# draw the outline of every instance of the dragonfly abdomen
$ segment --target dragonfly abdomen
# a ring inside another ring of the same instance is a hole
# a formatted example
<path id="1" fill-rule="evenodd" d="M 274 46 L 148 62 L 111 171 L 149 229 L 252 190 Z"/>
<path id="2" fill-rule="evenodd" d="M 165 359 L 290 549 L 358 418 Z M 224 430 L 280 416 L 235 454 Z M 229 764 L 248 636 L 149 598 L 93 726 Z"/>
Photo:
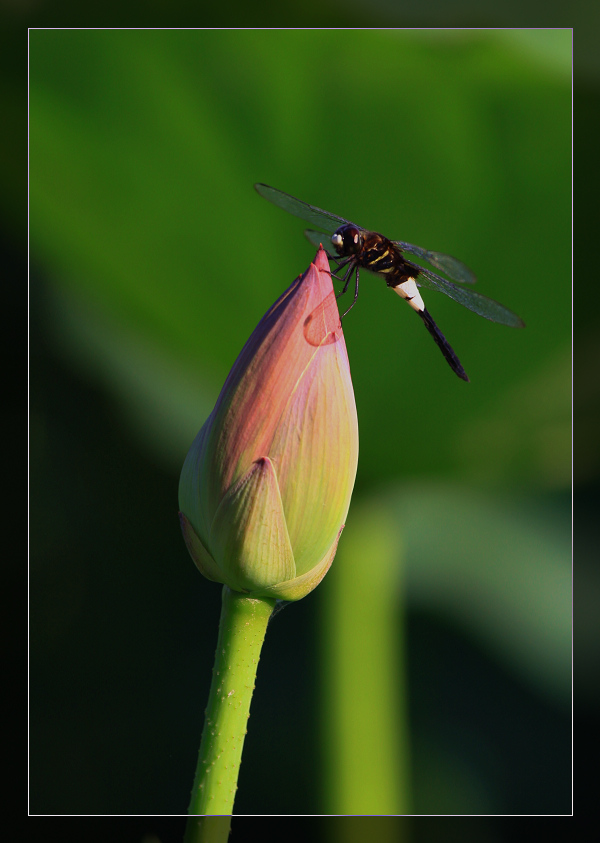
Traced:
<path id="1" fill-rule="evenodd" d="M 388 281 L 388 285 L 410 305 L 416 312 L 420 313 L 426 309 L 422 298 L 416 284 L 415 278 L 412 276 L 407 277 L 404 273 L 395 277 L 391 275 Z"/>
<path id="2" fill-rule="evenodd" d="M 419 313 L 428 331 L 440 349 L 446 360 L 456 375 L 468 383 L 469 379 L 457 356 L 444 336 L 441 332 L 429 313 L 425 307 Z"/>

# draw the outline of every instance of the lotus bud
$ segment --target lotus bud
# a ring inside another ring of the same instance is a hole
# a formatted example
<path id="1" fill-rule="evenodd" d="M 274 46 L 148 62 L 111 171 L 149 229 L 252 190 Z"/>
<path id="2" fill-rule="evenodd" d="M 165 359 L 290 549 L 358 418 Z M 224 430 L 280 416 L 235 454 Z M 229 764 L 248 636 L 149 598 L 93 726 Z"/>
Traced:
<path id="1" fill-rule="evenodd" d="M 348 511 L 356 473 L 358 454 L 358 424 L 349 364 L 326 254 L 321 247 L 305 274 L 297 278 L 260 321 L 235 362 L 213 410 L 191 446 L 182 470 L 179 489 L 180 518 L 185 542 L 197 567 L 208 579 L 227 584 L 233 591 L 285 600 L 298 600 L 318 585 L 332 563 Z"/>

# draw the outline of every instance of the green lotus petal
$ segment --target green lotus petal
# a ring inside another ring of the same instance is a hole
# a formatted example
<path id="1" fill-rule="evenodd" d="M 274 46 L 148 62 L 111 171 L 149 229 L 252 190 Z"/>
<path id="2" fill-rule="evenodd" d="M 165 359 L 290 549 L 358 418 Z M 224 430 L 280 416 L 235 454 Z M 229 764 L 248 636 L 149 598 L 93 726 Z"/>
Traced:
<path id="1" fill-rule="evenodd" d="M 255 462 L 241 480 L 229 489 L 216 512 L 211 528 L 209 547 L 224 580 L 234 590 L 254 590 L 292 579 L 296 576 L 296 566 L 283 511 L 277 478 L 271 460 L 266 456 Z"/>
<path id="2" fill-rule="evenodd" d="M 224 582 L 223 576 L 220 572 L 217 564 L 203 544 L 190 522 L 184 514 L 180 511 L 179 515 L 183 535 L 186 546 L 194 562 L 200 571 L 207 579 L 217 582 Z"/>
<path id="3" fill-rule="evenodd" d="M 205 459 L 206 441 L 212 425 L 213 413 L 211 413 L 195 438 L 185 459 L 180 478 L 179 487 L 179 508 L 193 526 L 195 533 L 205 545 L 208 541 L 210 530 L 210 523 L 207 519 L 206 493 L 203 487 L 203 480 L 204 474 L 203 467 Z"/>
<path id="4" fill-rule="evenodd" d="M 340 536 L 345 525 L 342 525 L 334 542 L 327 552 L 324 558 L 313 569 L 302 575 L 286 582 L 252 592 L 249 596 L 256 597 L 273 597 L 277 599 L 288 601 L 295 601 L 301 599 L 313 590 L 321 581 L 329 569 L 335 556 Z"/>

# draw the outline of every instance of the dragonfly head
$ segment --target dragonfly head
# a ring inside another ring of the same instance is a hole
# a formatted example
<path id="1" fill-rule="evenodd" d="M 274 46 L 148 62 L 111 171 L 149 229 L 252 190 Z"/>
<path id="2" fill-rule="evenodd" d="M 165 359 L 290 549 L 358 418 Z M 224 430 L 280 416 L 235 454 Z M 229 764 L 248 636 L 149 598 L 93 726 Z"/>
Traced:
<path id="1" fill-rule="evenodd" d="M 355 226 L 351 224 L 345 224 L 337 229 L 334 233 L 331 238 L 332 243 L 339 256 L 347 256 L 358 253 L 362 247 L 362 238 L 361 231 Z"/>

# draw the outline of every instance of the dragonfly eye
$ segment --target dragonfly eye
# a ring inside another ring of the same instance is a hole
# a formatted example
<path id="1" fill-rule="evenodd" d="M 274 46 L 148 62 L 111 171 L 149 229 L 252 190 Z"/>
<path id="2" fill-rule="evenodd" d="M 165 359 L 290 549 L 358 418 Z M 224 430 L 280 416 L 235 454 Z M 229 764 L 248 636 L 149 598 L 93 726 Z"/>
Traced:
<path id="1" fill-rule="evenodd" d="M 336 231 L 332 236 L 332 244 L 340 256 L 355 254 L 360 251 L 362 244 L 362 240 L 360 232 L 356 226 L 348 224 L 340 227 Z"/>

